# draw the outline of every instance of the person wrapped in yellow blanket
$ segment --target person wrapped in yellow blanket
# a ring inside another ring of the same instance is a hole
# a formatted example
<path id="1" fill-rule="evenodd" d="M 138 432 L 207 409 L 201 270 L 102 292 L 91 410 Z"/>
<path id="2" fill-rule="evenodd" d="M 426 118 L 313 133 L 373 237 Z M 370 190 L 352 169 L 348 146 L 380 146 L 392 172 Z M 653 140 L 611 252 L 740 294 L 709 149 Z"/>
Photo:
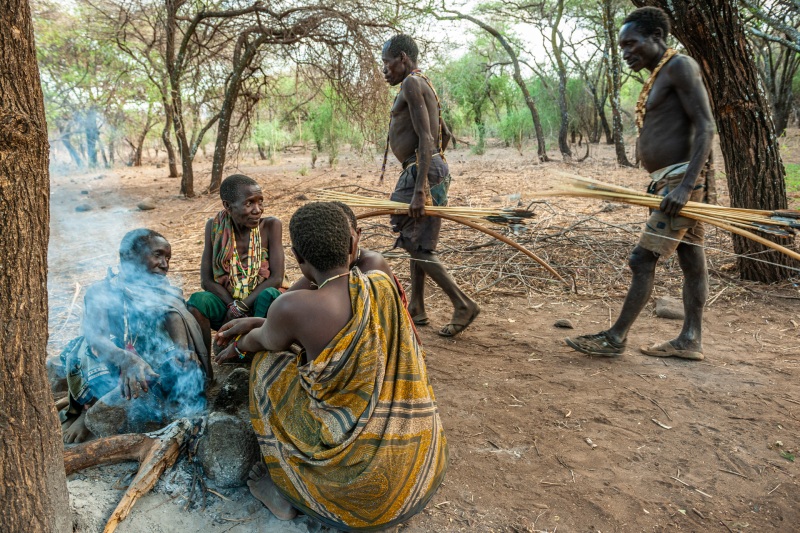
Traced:
<path id="1" fill-rule="evenodd" d="M 293 519 L 297 509 L 335 528 L 353 531 L 382 529 L 401 523 L 423 509 L 442 482 L 447 466 L 447 445 L 420 345 L 393 280 L 382 271 L 362 272 L 356 267 L 349 269 L 358 250 L 344 212 L 335 204 L 318 202 L 300 207 L 290 221 L 291 248 L 303 273 L 318 289 L 290 291 L 274 302 L 263 325 L 253 330 L 252 319 L 235 320 L 221 330 L 216 342 L 228 345 L 217 357 L 217 362 L 255 352 L 250 379 L 250 411 L 264 460 L 254 468 L 249 483 L 252 493 L 280 519 Z M 302 348 L 289 351 L 293 344 Z"/>

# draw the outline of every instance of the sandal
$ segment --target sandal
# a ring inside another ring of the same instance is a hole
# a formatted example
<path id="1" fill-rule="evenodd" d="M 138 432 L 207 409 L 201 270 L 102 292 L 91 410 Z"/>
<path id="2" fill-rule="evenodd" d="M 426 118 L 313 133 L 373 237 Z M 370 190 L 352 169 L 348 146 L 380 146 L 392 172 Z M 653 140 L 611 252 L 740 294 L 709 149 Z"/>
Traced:
<path id="1" fill-rule="evenodd" d="M 640 349 L 641 353 L 653 357 L 675 357 L 688 360 L 700 361 L 704 359 L 704 356 L 702 352 L 691 350 L 684 350 L 676 348 L 670 341 L 666 341 L 666 342 L 648 347 L 649 346 L 641 346 Z"/>
<path id="2" fill-rule="evenodd" d="M 625 341 L 621 342 L 617 342 L 610 338 L 606 330 L 599 333 L 568 338 L 565 339 L 566 344 L 577 351 L 589 355 L 608 357 L 614 357 L 623 353 L 626 345 Z"/>
<path id="3" fill-rule="evenodd" d="M 412 317 L 412 322 L 417 326 L 426 326 L 430 323 L 430 319 L 424 314 L 419 314 Z"/>
<path id="4" fill-rule="evenodd" d="M 445 337 L 453 337 L 458 334 L 465 330 L 477 317 L 480 313 L 480 308 L 478 307 L 469 319 L 464 324 L 451 322 L 445 325 L 438 331 L 438 335 Z"/>

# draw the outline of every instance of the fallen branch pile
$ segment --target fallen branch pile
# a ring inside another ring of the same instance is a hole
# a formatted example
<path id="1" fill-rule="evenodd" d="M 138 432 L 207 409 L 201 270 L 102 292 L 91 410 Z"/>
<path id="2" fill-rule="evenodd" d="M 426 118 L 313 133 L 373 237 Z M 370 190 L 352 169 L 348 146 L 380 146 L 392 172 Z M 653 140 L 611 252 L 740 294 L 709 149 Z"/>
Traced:
<path id="1" fill-rule="evenodd" d="M 151 490 L 165 470 L 173 465 L 191 439 L 200 435 L 204 427 L 204 419 L 193 420 L 182 418 L 156 432 L 145 434 L 123 434 L 99 439 L 64 450 L 65 471 L 68 475 L 92 466 L 132 461 L 138 461 L 140 465 L 139 469 L 104 528 L 103 533 L 112 533 L 130 513 L 136 501 Z"/>

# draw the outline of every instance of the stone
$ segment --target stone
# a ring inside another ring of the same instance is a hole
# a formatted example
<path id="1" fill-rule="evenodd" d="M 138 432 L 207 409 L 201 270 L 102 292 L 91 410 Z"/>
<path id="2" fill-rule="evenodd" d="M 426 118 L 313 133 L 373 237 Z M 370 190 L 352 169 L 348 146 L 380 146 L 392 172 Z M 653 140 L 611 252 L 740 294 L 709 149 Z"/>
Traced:
<path id="1" fill-rule="evenodd" d="M 82 204 L 78 204 L 75 208 L 75 211 L 79 212 L 83 212 L 90 211 L 94 208 L 89 204 L 85 203 L 80 203 Z"/>
<path id="2" fill-rule="evenodd" d="M 681 320 L 685 318 L 683 306 L 683 302 L 674 298 L 668 297 L 661 297 L 656 299 L 656 316 L 660 318 Z"/>
<path id="3" fill-rule="evenodd" d="M 87 190 L 81 190 L 80 193 L 82 195 L 89 195 L 89 191 Z"/>
<path id="4" fill-rule="evenodd" d="M 555 327 L 559 328 L 574 329 L 574 325 L 571 320 L 567 319 L 558 319 L 554 324 Z"/>
<path id="5" fill-rule="evenodd" d="M 348 174 L 344 173 L 343 173 L 339 176 L 342 177 L 348 177 Z"/>
<path id="6" fill-rule="evenodd" d="M 170 422 L 163 417 L 164 405 L 152 390 L 147 393 L 140 394 L 138 398 L 132 398 L 128 400 L 121 395 L 119 389 L 115 389 L 95 402 L 95 404 L 86 411 L 86 426 L 96 437 L 106 437 L 126 433 L 146 433 L 159 430 Z"/>
<path id="7" fill-rule="evenodd" d="M 236 368 L 230 373 L 221 386 L 213 404 L 214 411 L 223 411 L 231 414 L 235 414 L 242 409 L 248 409 L 249 405 L 249 371 L 245 368 Z"/>
<path id="8" fill-rule="evenodd" d="M 46 368 L 49 381 L 53 392 L 64 392 L 68 390 L 66 378 L 66 368 L 59 356 L 51 356 L 46 358 Z"/>
<path id="9" fill-rule="evenodd" d="M 258 443 L 255 434 L 249 421 L 245 421 L 235 416 L 220 412 L 213 412 L 209 415 L 206 430 L 198 446 L 197 457 L 201 462 L 207 477 L 212 480 L 217 488 L 235 488 L 245 485 L 252 467 L 260 458 Z"/>
<path id="10" fill-rule="evenodd" d="M 150 199 L 145 199 L 143 200 L 137 204 L 138 209 L 143 211 L 154 210 L 156 207 L 155 203 Z"/>

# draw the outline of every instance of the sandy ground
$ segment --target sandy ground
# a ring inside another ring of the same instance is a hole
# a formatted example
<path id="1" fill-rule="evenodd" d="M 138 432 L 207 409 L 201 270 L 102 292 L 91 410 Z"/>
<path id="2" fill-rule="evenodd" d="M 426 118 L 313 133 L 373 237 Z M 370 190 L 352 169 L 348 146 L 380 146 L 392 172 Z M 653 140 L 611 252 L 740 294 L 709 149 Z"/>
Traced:
<path id="1" fill-rule="evenodd" d="M 797 463 L 793 459 L 800 446 L 800 290 L 790 282 L 773 287 L 737 282 L 728 235 L 716 230 L 709 231 L 710 296 L 704 322 L 705 362 L 661 360 L 640 356 L 636 347 L 676 336 L 681 322 L 656 318 L 650 305 L 631 331 L 626 354 L 613 360 L 584 357 L 564 346 L 563 336 L 600 331 L 617 315 L 630 278 L 624 263 L 645 213 L 640 209 L 580 200 L 553 199 L 534 205 L 539 217 L 515 238 L 546 258 L 578 291 L 566 289 L 529 260 L 469 230 L 445 226 L 440 253 L 461 284 L 483 306 L 480 317 L 463 335 L 448 340 L 434 333 L 450 316 L 449 302 L 433 285 L 428 291 L 432 326 L 420 329 L 450 449 L 450 466 L 444 483 L 427 509 L 397 530 L 422 531 L 792 531 L 800 519 Z M 85 288 L 116 263 L 116 248 L 123 233 L 141 225 L 161 231 L 173 244 L 172 280 L 188 294 L 198 289 L 203 224 L 221 207 L 216 196 L 180 199 L 177 180 L 166 178 L 165 168 L 151 167 L 53 176 L 49 291 L 51 307 L 49 354 L 56 354 L 78 331 Z M 450 154 L 453 205 L 528 205 L 535 192 L 545 190 L 565 171 L 641 188 L 645 180 L 642 171 L 617 168 L 607 147 L 592 147 L 592 157 L 582 164 L 534 163 L 534 152 L 494 148 L 480 158 L 461 148 Z M 281 524 L 244 489 L 217 491 L 227 499 L 209 493 L 205 510 L 197 503 L 185 508 L 189 483 L 185 464 L 179 462 L 138 505 L 117 531 L 132 533 L 199 531 L 242 533 L 260 531 L 320 531 L 320 525 L 306 518 Z M 270 166 L 248 158 L 231 163 L 263 184 L 269 211 L 287 223 L 292 211 L 324 186 L 379 196 L 388 192 L 397 169 L 391 166 L 386 184 L 375 183 L 379 159 L 348 152 L 337 165 L 311 169 L 307 154 L 285 154 Z M 101 531 L 136 464 L 92 468 L 70 477 L 69 485 L 77 532 Z M 384 220 L 364 220 L 364 247 L 385 251 L 402 280 L 407 283 L 407 259 L 391 249 L 392 239 Z M 673 258 L 658 267 L 655 296 L 680 297 L 680 271 Z M 197 190 L 207 183 L 208 162 L 197 164 Z M 785 157 L 797 163 L 797 135 L 789 139 Z M 576 330 L 554 328 L 557 319 L 571 319 Z M 156 208 L 140 212 L 136 204 L 148 198 Z M 300 275 L 290 263 L 289 276 Z M 82 203 L 89 211 L 74 211 Z"/>

